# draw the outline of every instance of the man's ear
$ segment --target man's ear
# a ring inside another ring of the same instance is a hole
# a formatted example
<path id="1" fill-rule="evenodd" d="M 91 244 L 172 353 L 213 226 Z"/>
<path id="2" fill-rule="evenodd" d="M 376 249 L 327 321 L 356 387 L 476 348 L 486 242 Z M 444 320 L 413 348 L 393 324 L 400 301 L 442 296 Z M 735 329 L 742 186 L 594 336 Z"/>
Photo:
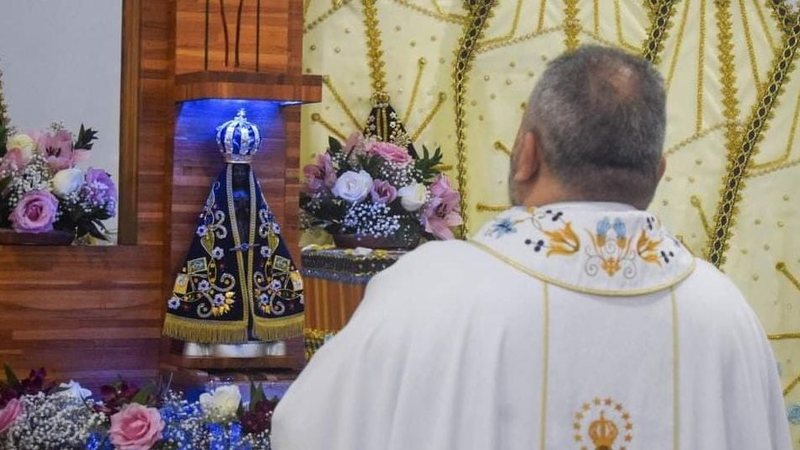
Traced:
<path id="1" fill-rule="evenodd" d="M 664 174 L 666 170 L 667 161 L 666 160 L 665 156 L 662 155 L 660 159 L 659 166 L 658 165 L 657 179 L 660 181 Z"/>
<path id="2" fill-rule="evenodd" d="M 540 168 L 540 160 L 541 156 L 537 138 L 534 133 L 530 131 L 526 131 L 522 137 L 521 142 L 516 155 L 515 172 L 512 180 L 518 183 L 523 183 L 531 181 L 537 174 Z"/>

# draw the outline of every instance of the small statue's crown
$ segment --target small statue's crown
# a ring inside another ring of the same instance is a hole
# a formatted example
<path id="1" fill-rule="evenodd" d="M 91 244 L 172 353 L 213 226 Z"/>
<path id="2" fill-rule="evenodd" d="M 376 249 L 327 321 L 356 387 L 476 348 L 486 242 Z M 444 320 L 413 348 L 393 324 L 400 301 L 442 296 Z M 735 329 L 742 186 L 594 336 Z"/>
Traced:
<path id="1" fill-rule="evenodd" d="M 260 133 L 257 126 L 247 121 L 245 109 L 240 109 L 237 114 L 232 120 L 228 121 L 217 127 L 216 132 L 216 140 L 218 149 L 225 157 L 226 162 L 233 163 L 249 163 L 253 155 L 258 151 L 261 139 Z"/>
<path id="2" fill-rule="evenodd" d="M 592 422 L 588 429 L 589 436 L 595 446 L 596 450 L 611 450 L 612 446 L 618 435 L 618 427 L 611 421 L 605 419 L 603 410 L 601 411 L 599 419 Z"/>

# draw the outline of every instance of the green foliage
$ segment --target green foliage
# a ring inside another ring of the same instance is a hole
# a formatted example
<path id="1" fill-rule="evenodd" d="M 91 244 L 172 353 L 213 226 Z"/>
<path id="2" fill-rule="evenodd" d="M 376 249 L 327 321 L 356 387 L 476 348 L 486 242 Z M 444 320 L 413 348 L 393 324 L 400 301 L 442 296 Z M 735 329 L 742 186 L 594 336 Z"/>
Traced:
<path id="1" fill-rule="evenodd" d="M 10 118 L 9 118 L 3 94 L 2 71 L 0 71 L 0 159 L 7 153 L 7 140 L 11 131 L 10 126 Z"/>
<path id="2" fill-rule="evenodd" d="M 7 148 L 8 130 L 3 123 L 2 117 L 0 117 L 0 159 L 7 153 Z"/>
<path id="3" fill-rule="evenodd" d="M 17 388 L 21 386 L 21 384 L 8 363 L 4 363 L 4 368 L 6 379 L 6 384 L 13 388 Z"/>
<path id="4" fill-rule="evenodd" d="M 138 391 L 131 400 L 132 403 L 148 406 L 153 403 L 153 398 L 157 391 L 157 386 L 151 382 L 146 385 L 140 389 Z"/>
<path id="5" fill-rule="evenodd" d="M 443 156 L 441 149 L 437 147 L 432 155 L 430 153 L 427 147 L 423 146 L 423 154 L 416 164 L 417 169 L 421 172 L 423 180 L 429 181 L 439 174 L 440 170 L 437 168 L 441 163 Z"/>
<path id="6" fill-rule="evenodd" d="M 336 139 L 333 137 L 329 137 L 329 152 L 331 155 L 335 155 L 341 153 L 343 148 L 342 144 Z"/>
<path id="7" fill-rule="evenodd" d="M 250 397 L 249 410 L 254 412 L 259 402 L 266 400 L 261 383 L 254 383 L 251 379 L 250 386 Z"/>
<path id="8" fill-rule="evenodd" d="M 77 149 L 91 150 L 93 146 L 93 141 L 97 139 L 98 132 L 91 128 L 85 128 L 82 123 L 76 140 L 74 144 L 74 148 Z"/>

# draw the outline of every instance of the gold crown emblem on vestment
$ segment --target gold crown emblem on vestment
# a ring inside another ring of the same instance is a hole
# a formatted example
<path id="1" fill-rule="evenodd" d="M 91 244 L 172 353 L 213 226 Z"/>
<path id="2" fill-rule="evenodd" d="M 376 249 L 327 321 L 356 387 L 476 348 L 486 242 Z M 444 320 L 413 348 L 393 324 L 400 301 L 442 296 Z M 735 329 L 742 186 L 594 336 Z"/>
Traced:
<path id="1" fill-rule="evenodd" d="M 604 418 L 604 411 L 601 411 L 599 419 L 592 422 L 588 429 L 588 433 L 594 445 L 596 450 L 611 450 L 612 446 L 618 435 L 618 427 L 611 421 Z"/>

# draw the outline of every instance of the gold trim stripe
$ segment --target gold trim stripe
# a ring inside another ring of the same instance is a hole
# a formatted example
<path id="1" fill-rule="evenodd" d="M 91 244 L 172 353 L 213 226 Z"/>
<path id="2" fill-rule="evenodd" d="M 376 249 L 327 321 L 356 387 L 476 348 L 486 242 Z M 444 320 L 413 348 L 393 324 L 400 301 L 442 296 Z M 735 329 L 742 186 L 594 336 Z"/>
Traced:
<path id="1" fill-rule="evenodd" d="M 579 13 L 578 0 L 564 0 L 564 15 L 563 26 L 565 33 L 565 39 L 564 41 L 567 51 L 575 50 L 580 44 L 579 35 L 582 28 L 578 16 Z"/>
<path id="2" fill-rule="evenodd" d="M 785 333 L 769 334 L 768 337 L 769 340 L 783 340 L 796 339 L 800 339 L 800 332 L 793 332 L 791 333 Z"/>
<path id="3" fill-rule="evenodd" d="M 369 62 L 370 76 L 372 83 L 373 94 L 380 94 L 386 92 L 386 86 L 383 56 L 383 52 L 381 48 L 382 42 L 376 4 L 378 0 L 362 0 L 364 19 L 364 23 L 367 41 L 368 50 L 367 54 Z"/>
<path id="4" fill-rule="evenodd" d="M 325 74 L 322 78 L 323 83 L 333 95 L 336 102 L 342 109 L 348 117 L 353 125 L 358 129 L 364 129 L 364 125 L 359 122 L 350 108 L 340 95 L 339 91 L 335 87 L 331 81 L 329 76 Z"/>
<path id="5" fill-rule="evenodd" d="M 682 46 L 686 23 L 688 18 L 688 14 L 691 4 L 691 0 L 686 0 L 683 5 L 684 10 L 682 15 L 677 35 L 674 52 L 670 61 L 668 72 L 666 79 L 666 91 L 669 92 L 674 76 L 681 47 Z"/>
<path id="6" fill-rule="evenodd" d="M 705 63 L 706 20 L 706 0 L 700 0 L 700 9 L 699 18 L 700 22 L 699 31 L 698 58 L 696 72 L 696 77 L 695 110 L 696 115 L 695 120 L 695 132 L 700 133 L 703 128 L 703 100 L 706 64 Z"/>
<path id="7" fill-rule="evenodd" d="M 548 386 L 549 364 L 549 325 L 549 295 L 548 282 L 543 283 L 543 351 L 542 374 L 542 379 L 541 420 L 540 427 L 541 433 L 540 438 L 541 450 L 546 450 L 546 445 L 547 426 L 546 420 L 548 411 L 547 407 L 548 403 Z"/>
<path id="8" fill-rule="evenodd" d="M 350 3 L 353 0 L 341 0 L 340 2 L 334 3 L 332 7 L 311 22 L 305 25 L 303 30 L 303 34 L 305 34 L 313 29 L 329 18 L 340 9 Z"/>
<path id="9" fill-rule="evenodd" d="M 800 375 L 795 378 L 784 388 L 783 392 L 783 396 L 786 397 L 799 383 L 800 385 Z"/>
<path id="10" fill-rule="evenodd" d="M 718 58 L 720 62 L 722 104 L 723 102 L 723 115 L 725 119 L 725 147 L 729 155 L 733 153 L 740 138 L 738 121 L 740 114 L 735 63 L 731 14 L 731 0 L 716 0 L 717 11 L 716 15 L 718 31 Z"/>
<path id="11" fill-rule="evenodd" d="M 673 450 L 679 450 L 680 446 L 680 347 L 679 318 L 677 302 L 674 285 L 671 289 L 671 301 L 673 337 L 673 430 Z"/>

